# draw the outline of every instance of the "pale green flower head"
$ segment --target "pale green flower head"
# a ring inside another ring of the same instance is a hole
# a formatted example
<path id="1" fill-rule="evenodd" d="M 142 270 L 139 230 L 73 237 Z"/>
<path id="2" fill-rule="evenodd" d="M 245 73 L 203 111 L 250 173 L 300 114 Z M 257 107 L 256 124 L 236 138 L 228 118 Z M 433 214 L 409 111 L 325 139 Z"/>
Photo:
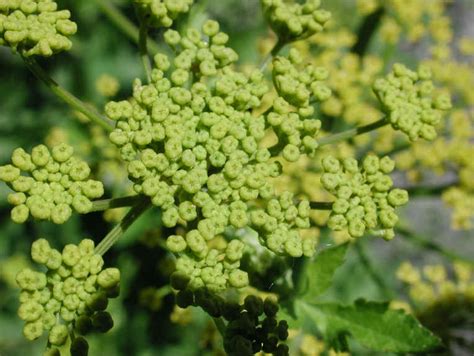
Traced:
<path id="1" fill-rule="evenodd" d="M 82 240 L 78 245 L 70 244 L 65 246 L 61 252 L 51 247 L 47 240 L 42 238 L 37 240 L 32 244 L 31 253 L 32 260 L 48 269 L 46 273 L 25 269 L 19 272 L 16 278 L 17 284 L 21 289 L 18 316 L 26 322 L 22 333 L 29 340 L 35 340 L 46 332 L 48 336 L 48 343 L 52 346 L 62 346 L 67 343 L 71 330 L 80 335 L 84 335 L 92 331 L 104 332 L 110 329 L 113 325 L 110 315 L 105 310 L 108 304 L 108 299 L 117 296 L 120 280 L 120 271 L 115 268 L 104 268 L 104 262 L 101 256 L 94 253 L 94 242 L 89 239 Z"/>
<path id="2" fill-rule="evenodd" d="M 265 18 L 283 43 L 286 43 L 307 38 L 319 32 L 323 31 L 324 26 L 331 16 L 330 12 L 320 8 L 321 0 L 307 0 L 303 3 L 295 1 L 271 0 L 260 0 Z"/>
<path id="3" fill-rule="evenodd" d="M 57 3 L 51 0 L 0 0 L 0 45 L 8 46 L 22 55 L 26 57 L 37 55 L 48 57 L 59 52 L 68 50 L 72 47 L 72 43 L 69 38 L 77 32 L 77 24 L 70 19 L 71 15 L 69 10 L 58 10 Z"/>
<path id="4" fill-rule="evenodd" d="M 0 181 L 4 181 L 14 192 L 8 196 L 8 202 L 14 206 L 11 212 L 11 219 L 17 223 L 24 223 L 30 215 L 34 218 L 40 220 L 49 220 L 56 224 L 61 224 L 67 221 L 71 216 L 73 211 L 83 214 L 88 213 L 92 207 L 92 200 L 102 197 L 104 190 L 103 183 L 89 178 L 91 171 L 87 163 L 73 156 L 73 147 L 63 143 L 55 146 L 50 149 L 44 145 L 35 146 L 32 150 L 31 154 L 20 148 L 15 149 L 11 158 L 12 163 L 0 167 Z"/>
<path id="5" fill-rule="evenodd" d="M 122 158 L 127 162 L 129 176 L 137 193 L 149 196 L 153 205 L 160 207 L 162 224 L 171 228 L 178 225 L 191 226 L 184 234 L 168 236 L 167 247 L 179 256 L 176 267 L 177 272 L 189 276 L 188 288 L 195 290 L 202 287 L 215 291 L 221 291 L 229 287 L 240 288 L 248 285 L 248 274 L 240 269 L 240 261 L 247 245 L 234 238 L 224 244 L 215 243 L 228 228 L 234 231 L 250 227 L 259 233 L 261 243 L 277 254 L 298 257 L 304 255 L 311 256 L 314 252 L 313 244 L 304 243 L 297 230 L 309 227 L 309 218 L 304 208 L 298 209 L 298 203 L 287 194 L 280 198 L 274 192 L 271 179 L 281 174 L 281 165 L 273 160 L 269 150 L 260 146 L 267 126 L 264 115 L 255 115 L 251 112 L 261 105 L 263 96 L 270 91 L 260 70 L 255 70 L 248 74 L 235 70 L 232 65 L 239 58 L 234 50 L 226 46 L 229 37 L 220 31 L 218 22 L 210 20 L 203 24 L 202 32 L 192 28 L 182 35 L 171 29 L 164 33 L 165 42 L 176 51 L 174 58 L 161 53 L 154 56 L 155 67 L 151 74 L 151 83 L 144 85 L 138 79 L 134 84 L 133 99 L 109 102 L 105 107 L 106 115 L 117 123 L 109 139 L 119 148 Z M 297 113 L 293 113 L 305 144 L 313 150 L 317 145 L 305 136 L 315 136 L 319 128 L 318 120 L 301 121 Z M 282 203 L 281 215 L 271 217 L 267 211 L 256 206 L 256 200 L 266 202 L 274 199 Z M 288 160 L 296 160 L 300 153 L 300 145 L 293 134 L 284 152 Z M 283 124 L 289 130 L 293 129 L 289 125 Z M 279 106 L 289 106 L 286 102 Z"/>
<path id="6" fill-rule="evenodd" d="M 351 236 L 356 238 L 363 236 L 366 231 L 376 232 L 386 239 L 391 239 L 394 235 L 393 229 L 398 221 L 398 217 L 395 211 L 397 207 L 404 205 L 408 202 L 408 195 L 407 191 L 393 187 L 393 182 L 389 175 L 394 169 L 394 162 L 387 156 L 380 159 L 374 155 L 367 155 L 360 164 L 354 158 L 347 158 L 341 161 L 331 156 L 324 157 L 321 162 L 324 173 L 321 177 L 321 183 L 326 190 L 334 195 L 336 199 L 333 204 L 328 226 L 335 231 L 347 230 Z"/>
<path id="7" fill-rule="evenodd" d="M 436 128 L 442 119 L 444 112 L 449 110 L 452 106 L 450 97 L 446 94 L 434 94 L 434 86 L 430 79 L 432 74 L 428 68 L 421 66 L 417 72 L 411 70 L 401 64 L 397 63 L 393 67 L 392 71 L 384 78 L 377 79 L 373 85 L 373 89 L 382 106 L 383 110 L 386 114 L 393 128 L 406 134 L 411 141 L 416 141 L 419 137 L 430 141 L 436 138 L 437 135 Z"/>
<path id="8" fill-rule="evenodd" d="M 189 12 L 195 0 L 133 0 L 134 4 L 138 7 L 141 16 L 151 27 L 171 27 L 173 23 L 178 17 Z"/>

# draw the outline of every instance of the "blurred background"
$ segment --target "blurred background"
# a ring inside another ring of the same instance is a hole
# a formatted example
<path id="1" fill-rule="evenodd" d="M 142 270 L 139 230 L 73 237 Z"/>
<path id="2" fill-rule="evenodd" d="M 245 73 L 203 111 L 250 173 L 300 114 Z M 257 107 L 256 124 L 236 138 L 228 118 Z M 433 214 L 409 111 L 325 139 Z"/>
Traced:
<path id="1" fill-rule="evenodd" d="M 453 208 L 442 199 L 443 192 L 457 185 L 457 166 L 437 171 L 439 165 L 426 163 L 426 156 L 438 154 L 435 148 L 427 153 L 420 146 L 420 164 L 414 162 L 395 176 L 396 185 L 413 188 L 414 196 L 402 213 L 402 225 L 406 227 L 404 236 L 398 236 L 391 242 L 369 237 L 357 243 L 357 248 L 351 249 L 345 265 L 337 272 L 335 284 L 324 298 L 348 303 L 358 298 L 411 302 L 414 313 L 422 313 L 408 286 L 400 281 L 396 272 L 402 263 L 408 261 L 415 267 L 437 264 L 447 266 L 447 279 L 454 278 L 453 262 L 463 262 L 471 266 L 474 254 L 472 212 L 467 212 L 467 221 L 453 221 Z M 219 336 L 209 318 L 199 310 L 181 310 L 174 307 L 173 297 L 166 286 L 174 261 L 160 246 L 160 238 L 167 232 L 160 229 L 158 212 L 149 210 L 105 257 L 106 263 L 120 268 L 123 274 L 121 297 L 112 302 L 110 309 L 116 325 L 109 334 L 90 338 L 90 355 L 194 355 L 219 354 Z M 106 197 L 126 195 L 129 189 L 125 173 L 103 130 L 89 126 L 85 119 L 57 99 L 26 68 L 20 58 L 5 47 L 0 48 L 0 165 L 8 163 L 12 152 L 17 147 L 28 149 L 43 142 L 50 144 L 65 141 L 74 146 L 77 153 L 91 165 L 95 176 L 106 184 Z M 136 45 L 113 20 L 113 10 L 117 9 L 134 24 L 132 1 L 66 1 L 58 1 L 60 8 L 70 9 L 79 27 L 72 50 L 39 62 L 53 78 L 81 99 L 102 108 L 110 98 L 127 98 L 131 92 L 132 80 L 143 75 Z M 76 215 L 63 225 L 29 221 L 21 226 L 11 223 L 10 208 L 6 200 L 9 190 L 5 184 L 0 184 L 0 356 L 40 355 L 46 340 L 29 343 L 21 336 L 22 322 L 16 315 L 18 292 L 14 280 L 17 271 L 30 264 L 29 251 L 32 241 L 45 236 L 55 248 L 89 237 L 98 242 L 124 213 L 121 209 L 82 216 Z M 465 93 L 465 87 L 472 88 L 473 56 L 469 54 L 469 41 L 474 41 L 474 0 L 445 1 L 445 17 L 451 21 L 452 38 L 439 45 L 435 29 L 430 28 L 433 14 L 427 11 L 419 16 L 424 28 L 416 28 L 388 6 L 378 20 L 376 30 L 370 38 L 362 39 L 368 44 L 364 55 L 378 57 L 382 62 L 379 73 L 396 60 L 416 67 L 417 61 L 435 58 L 440 64 L 444 60 L 457 63 L 460 68 L 468 68 L 467 84 L 442 82 L 454 88 L 455 104 L 467 114 L 471 134 L 467 141 L 472 143 L 473 96 Z M 175 24 L 178 29 L 192 23 L 198 25 L 208 18 L 216 19 L 230 36 L 230 44 L 240 55 L 240 64 L 244 68 L 259 63 L 271 47 L 274 37 L 263 19 L 258 0 L 198 0 L 192 13 Z M 356 35 L 365 19 L 377 12 L 377 1 L 323 0 L 323 6 L 334 14 L 326 35 L 299 49 L 313 54 L 319 62 L 325 64 L 324 52 L 337 52 L 337 63 L 331 71 L 343 79 L 352 58 L 345 59 L 358 39 Z M 452 354 L 471 355 L 474 348 L 474 302 L 468 305 L 450 306 L 441 310 L 441 316 L 432 324 L 452 338 Z M 340 101 L 321 109 L 320 114 L 328 131 L 364 123 L 365 116 L 337 107 L 348 105 L 341 90 Z M 316 337 L 307 335 L 296 339 L 292 354 L 317 355 L 324 352 L 324 344 Z M 453 315 L 455 307 L 465 312 L 465 318 L 456 319 L 454 329 L 445 331 L 438 321 Z M 320 249 L 333 244 L 339 238 L 320 228 Z M 412 2 L 427 8 L 440 1 L 421 0 Z M 461 198 L 473 200 L 472 192 L 461 189 Z M 355 345 L 355 354 L 367 355 L 374 354 Z M 161 31 L 151 33 L 160 47 Z M 369 85 L 365 85 L 367 102 L 372 102 Z M 468 52 L 458 50 L 460 40 L 465 42 Z M 360 80 L 352 86 L 364 88 L 364 81 Z M 342 111 L 344 121 L 333 123 Z M 398 138 L 380 136 L 379 140 L 388 139 L 398 142 Z M 408 151 L 409 156 L 418 157 L 416 151 Z M 337 81 L 333 90 L 339 94 Z M 380 153 L 388 150 L 372 148 Z M 433 27 L 445 26 L 442 21 Z"/>

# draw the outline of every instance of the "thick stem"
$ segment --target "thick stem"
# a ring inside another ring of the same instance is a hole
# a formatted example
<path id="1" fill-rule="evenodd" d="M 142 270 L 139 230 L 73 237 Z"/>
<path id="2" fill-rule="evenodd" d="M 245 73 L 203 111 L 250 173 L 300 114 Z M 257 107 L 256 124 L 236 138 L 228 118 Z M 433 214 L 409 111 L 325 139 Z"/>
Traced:
<path id="1" fill-rule="evenodd" d="M 104 14 L 108 17 L 110 21 L 128 37 L 137 44 L 139 43 L 139 29 L 126 17 L 112 4 L 106 0 L 96 0 L 97 4 L 101 9 Z M 148 38 L 147 43 L 148 51 L 153 54 L 159 52 L 159 46 L 152 40 Z"/>
<path id="2" fill-rule="evenodd" d="M 144 197 L 140 195 L 131 195 L 133 196 L 128 196 L 117 198 L 98 200 L 92 202 L 92 208 L 90 212 L 101 211 L 117 208 L 123 207 L 127 207 L 132 206 L 142 199 Z"/>
<path id="3" fill-rule="evenodd" d="M 311 209 L 318 210 L 332 210 L 333 202 L 315 202 L 311 201 L 310 204 Z"/>
<path id="4" fill-rule="evenodd" d="M 397 227 L 396 232 L 401 236 L 407 240 L 419 246 L 429 250 L 434 251 L 444 256 L 452 261 L 457 261 L 466 263 L 474 266 L 474 260 L 461 256 L 454 252 L 449 250 L 442 246 L 430 240 L 420 236 L 409 230 L 405 228 L 401 227 Z"/>
<path id="5" fill-rule="evenodd" d="M 151 70 L 152 68 L 150 60 L 148 53 L 147 44 L 147 38 L 148 28 L 145 20 L 140 20 L 139 39 L 139 50 L 142 63 L 144 68 L 148 83 L 152 82 L 151 81 Z"/>
<path id="6" fill-rule="evenodd" d="M 22 57 L 29 70 L 40 80 L 59 98 L 75 110 L 83 114 L 96 124 L 100 126 L 110 133 L 113 129 L 112 126 L 108 123 L 106 118 L 93 108 L 87 105 L 53 80 L 39 65 L 34 59 L 30 58 Z"/>
<path id="7" fill-rule="evenodd" d="M 133 207 L 130 210 L 120 223 L 116 225 L 96 247 L 94 252 L 97 254 L 104 255 L 126 231 L 150 206 L 150 200 L 146 197 L 141 197 L 140 201 Z"/>
<path id="8" fill-rule="evenodd" d="M 332 144 L 349 139 L 362 134 L 372 131 L 389 124 L 388 118 L 384 117 L 379 120 L 370 124 L 363 126 L 355 128 L 342 132 L 335 134 L 329 135 L 318 140 L 319 146 L 329 145 L 327 144 Z"/>
<path id="9" fill-rule="evenodd" d="M 355 249 L 359 259 L 361 263 L 366 270 L 369 276 L 370 276 L 374 283 L 378 288 L 383 297 L 389 299 L 393 296 L 390 289 L 385 282 L 376 269 L 372 264 L 363 245 L 362 239 L 360 239 L 354 243 Z"/>
<path id="10" fill-rule="evenodd" d="M 266 56 L 259 67 L 262 72 L 264 71 L 271 60 L 272 58 L 276 56 L 279 52 L 286 44 L 287 43 L 281 40 L 280 38 L 276 43 L 272 49 Z"/>
<path id="11" fill-rule="evenodd" d="M 221 335 L 223 337 L 224 337 L 226 329 L 226 326 L 222 318 L 220 317 L 218 318 L 213 318 L 213 320 L 215 324 L 217 329 Z"/>

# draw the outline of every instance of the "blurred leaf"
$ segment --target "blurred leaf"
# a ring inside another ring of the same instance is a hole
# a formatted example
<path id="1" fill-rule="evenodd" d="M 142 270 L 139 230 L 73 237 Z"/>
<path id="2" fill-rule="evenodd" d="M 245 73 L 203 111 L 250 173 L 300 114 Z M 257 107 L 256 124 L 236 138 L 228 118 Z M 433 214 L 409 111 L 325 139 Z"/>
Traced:
<path id="1" fill-rule="evenodd" d="M 329 338 L 347 333 L 351 335 L 362 345 L 374 350 L 389 352 L 425 352 L 440 346 L 440 339 L 427 329 L 422 326 L 414 317 L 400 310 L 388 309 L 388 303 L 382 303 L 359 300 L 352 305 L 347 306 L 333 303 L 321 304 L 310 304 L 303 302 L 297 302 L 297 314 L 302 317 L 310 318 L 317 326 L 319 330 Z"/>
<path id="2" fill-rule="evenodd" d="M 314 261 L 308 266 L 306 273 L 308 280 L 308 287 L 306 292 L 302 299 L 308 302 L 314 301 L 314 299 L 328 289 L 331 285 L 336 270 L 343 264 L 348 246 L 349 244 L 345 243 L 324 250 L 316 256 Z"/>

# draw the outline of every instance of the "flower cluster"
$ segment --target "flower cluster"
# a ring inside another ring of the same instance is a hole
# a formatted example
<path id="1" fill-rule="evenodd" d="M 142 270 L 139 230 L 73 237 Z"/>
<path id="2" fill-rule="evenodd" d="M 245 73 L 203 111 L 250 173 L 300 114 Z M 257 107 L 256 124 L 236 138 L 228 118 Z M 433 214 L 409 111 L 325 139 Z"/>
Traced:
<path id="1" fill-rule="evenodd" d="M 174 20 L 179 16 L 188 12 L 193 4 L 195 0 L 132 0 L 137 5 L 142 17 L 147 19 L 147 23 L 151 26 L 156 27 L 168 27 L 172 26 Z"/>
<path id="2" fill-rule="evenodd" d="M 381 229 L 380 233 L 387 239 L 391 239 L 394 235 L 393 228 L 399 219 L 395 212 L 395 208 L 408 203 L 408 193 L 401 189 L 392 189 L 393 182 L 388 174 L 394 170 L 394 162 L 387 156 L 380 159 L 373 155 L 369 155 L 362 161 L 362 167 L 358 167 L 358 162 L 352 158 L 347 158 L 341 161 L 331 156 L 323 158 L 322 165 L 324 173 L 321 177 L 321 182 L 324 188 L 337 197 L 332 206 L 331 215 L 328 222 L 330 228 L 337 231 L 342 230 L 347 227 L 349 234 L 353 237 L 361 237 L 367 229 Z"/>
<path id="3" fill-rule="evenodd" d="M 432 39 L 435 44 L 448 43 L 452 40 L 453 32 L 450 26 L 450 21 L 445 12 L 446 2 L 442 0 L 432 0 L 429 7 L 424 0 L 413 0 L 408 2 L 397 0 L 357 0 L 357 9 L 362 15 L 367 15 L 383 7 L 384 11 L 380 28 L 380 34 L 383 41 L 392 45 L 398 43 L 403 35 L 403 39 L 413 43 L 421 40 L 431 35 Z"/>
<path id="4" fill-rule="evenodd" d="M 84 335 L 91 331 L 106 332 L 114 325 L 109 313 L 105 311 L 108 304 L 108 298 L 117 297 L 119 289 L 120 273 L 117 268 L 109 268 L 103 269 L 104 262 L 101 256 L 94 253 L 94 242 L 89 239 L 84 239 L 77 245 L 70 244 L 65 246 L 62 253 L 50 247 L 46 239 L 38 239 L 32 245 L 31 252 L 32 260 L 47 267 L 48 273 L 37 272 L 28 268 L 19 272 L 16 278 L 17 284 L 22 290 L 20 296 L 21 305 L 18 310 L 19 317 L 26 322 L 23 331 L 25 337 L 30 340 L 35 340 L 47 330 L 49 344 L 56 346 L 64 345 L 67 341 L 71 331 Z"/>
<path id="5" fill-rule="evenodd" d="M 194 292 L 187 290 L 180 291 L 176 296 L 176 301 L 178 306 L 185 308 L 192 305 L 200 307 L 210 315 L 215 318 L 219 318 L 223 317 L 228 322 L 225 326 L 224 336 L 224 349 L 228 355 L 253 355 L 262 351 L 273 355 L 284 356 L 289 354 L 289 349 L 287 345 L 283 343 L 288 337 L 288 323 L 284 320 L 278 321 L 276 317 L 279 309 L 278 305 L 273 299 L 269 297 L 263 300 L 259 297 L 252 295 L 248 295 L 242 304 L 227 300 L 204 289 L 199 289 Z"/>
<path id="6" fill-rule="evenodd" d="M 179 290 L 184 289 L 196 290 L 205 286 L 208 290 L 216 292 L 222 291 L 228 286 L 236 288 L 241 288 L 246 287 L 249 283 L 248 274 L 240 269 L 240 261 L 243 255 L 245 246 L 241 241 L 236 239 L 232 240 L 228 243 L 217 239 L 208 244 L 203 235 L 199 232 L 210 227 L 210 221 L 205 221 L 198 224 L 198 230 L 192 230 L 183 237 L 179 235 L 172 235 L 167 238 L 167 246 L 169 250 L 180 255 L 176 263 L 176 270 L 171 277 L 171 282 L 174 287 Z"/>
<path id="7" fill-rule="evenodd" d="M 447 269 L 442 265 L 425 265 L 421 270 L 414 266 L 409 262 L 403 262 L 399 267 L 396 274 L 398 279 L 409 286 L 409 294 L 410 298 L 416 305 L 425 307 L 445 301 L 449 302 L 450 299 L 463 296 L 467 299 L 474 299 L 474 270 L 469 264 L 461 262 L 455 262 L 452 267 L 455 278 L 449 278 Z"/>
<path id="8" fill-rule="evenodd" d="M 296 66 L 302 63 L 302 57 L 296 49 L 291 49 L 288 58 L 279 56 L 273 60 L 273 80 L 279 96 L 274 100 L 273 109 L 266 117 L 267 124 L 271 127 L 278 137 L 278 147 L 282 148 L 283 157 L 287 160 L 293 162 L 299 159 L 301 153 L 312 155 L 318 146 L 315 136 L 318 134 L 322 122 L 311 117 L 314 113 L 313 101 L 324 101 L 330 97 L 332 91 L 323 83 L 329 74 L 325 68 L 306 65 L 302 71 Z"/>
<path id="9" fill-rule="evenodd" d="M 77 25 L 69 19 L 71 15 L 69 10 L 57 10 L 57 2 L 50 0 L 5 0 L 0 2 L 0 45 L 6 45 L 19 52 L 24 56 L 31 56 L 35 55 L 46 56 L 50 56 L 54 54 L 71 48 L 72 44 L 68 37 L 74 35 L 77 30 Z"/>
<path id="10" fill-rule="evenodd" d="M 386 76 L 386 78 L 377 79 L 373 86 L 374 91 L 382 105 L 385 112 L 393 128 L 402 131 L 413 141 L 421 137 L 427 140 L 433 140 L 437 135 L 435 127 L 441 120 L 443 111 L 447 111 L 452 107 L 449 95 L 443 94 L 433 97 L 432 93 L 434 89 L 432 82 L 430 81 L 431 73 L 427 67 L 420 67 L 417 72 L 412 71 L 401 64 L 395 64 L 391 73 Z"/>
<path id="11" fill-rule="evenodd" d="M 302 256 L 303 244 L 295 228 L 309 227 L 308 204 L 295 207 L 291 196 L 276 197 L 269 179 L 282 173 L 280 164 L 272 160 L 268 149 L 258 147 L 265 134 L 266 122 L 264 116 L 254 116 L 250 111 L 260 105 L 262 97 L 268 90 L 261 72 L 256 71 L 248 75 L 234 71 L 229 65 L 238 58 L 234 51 L 225 46 L 228 37 L 220 31 L 216 21 L 208 21 L 203 26 L 203 33 L 209 37 L 209 43 L 203 40 L 201 33 L 190 29 L 184 37 L 170 29 L 163 35 L 166 41 L 177 53 L 174 60 L 163 54 L 156 54 L 151 84 L 144 85 L 136 81 L 132 101 L 109 102 L 106 106 L 106 114 L 117 123 L 109 139 L 120 148 L 122 158 L 128 162 L 129 178 L 133 181 L 136 192 L 150 197 L 153 204 L 162 208 L 162 222 L 167 228 L 181 224 L 193 227 L 183 236 L 174 235 L 169 237 L 168 245 L 170 249 L 183 255 L 177 264 L 185 266 L 186 273 L 194 273 L 191 284 L 194 288 L 202 285 L 202 274 L 206 269 L 206 279 L 212 278 L 211 286 L 225 286 L 226 280 L 233 286 L 243 286 L 248 283 L 246 274 L 237 269 L 243 248 L 240 243 L 232 241 L 220 250 L 207 246 L 229 226 L 237 229 L 252 225 L 269 238 L 260 240 L 270 248 L 281 253 Z M 268 213 L 253 206 L 258 198 L 267 201 L 276 200 L 270 204 Z M 283 152 L 289 157 L 294 156 L 293 148 L 289 144 Z M 305 125 L 307 132 L 314 133 L 315 127 L 311 121 Z M 315 245 L 308 240 L 304 249 L 307 255 Z M 193 259 L 192 272 L 188 267 Z"/>
<path id="12" fill-rule="evenodd" d="M 283 43 L 304 39 L 322 31 L 324 26 L 331 16 L 329 12 L 320 8 L 320 0 L 307 0 L 303 5 L 296 2 L 288 2 L 281 0 L 261 0 L 264 15 L 267 21 Z"/>
<path id="13" fill-rule="evenodd" d="M 457 182 L 443 191 L 441 196 L 443 200 L 452 210 L 451 220 L 453 228 L 467 230 L 472 228 L 474 221 L 474 163 L 471 158 L 474 154 L 473 136 L 472 129 L 473 115 L 466 110 L 453 110 L 445 129 L 446 137 L 439 138 L 434 142 L 419 141 L 413 144 L 410 151 L 401 152 L 396 155 L 397 167 L 407 171 L 407 176 L 411 181 L 418 182 L 422 180 L 428 169 L 438 175 L 446 174 L 448 170 L 455 169 L 459 178 Z"/>
<path id="14" fill-rule="evenodd" d="M 92 207 L 91 199 L 100 198 L 104 192 L 103 183 L 88 178 L 91 171 L 86 162 L 73 157 L 73 148 L 65 143 L 56 145 L 50 150 L 44 145 L 39 145 L 33 148 L 31 154 L 20 148 L 15 149 L 11 157 L 12 163 L 4 166 L 0 166 L 0 180 L 6 182 L 11 189 L 16 191 L 8 196 L 9 203 L 15 206 L 11 212 L 11 217 L 14 222 L 19 223 L 25 222 L 31 213 L 34 219 L 49 220 L 57 224 L 62 224 L 70 218 L 73 209 L 80 214 L 88 213 Z"/>

